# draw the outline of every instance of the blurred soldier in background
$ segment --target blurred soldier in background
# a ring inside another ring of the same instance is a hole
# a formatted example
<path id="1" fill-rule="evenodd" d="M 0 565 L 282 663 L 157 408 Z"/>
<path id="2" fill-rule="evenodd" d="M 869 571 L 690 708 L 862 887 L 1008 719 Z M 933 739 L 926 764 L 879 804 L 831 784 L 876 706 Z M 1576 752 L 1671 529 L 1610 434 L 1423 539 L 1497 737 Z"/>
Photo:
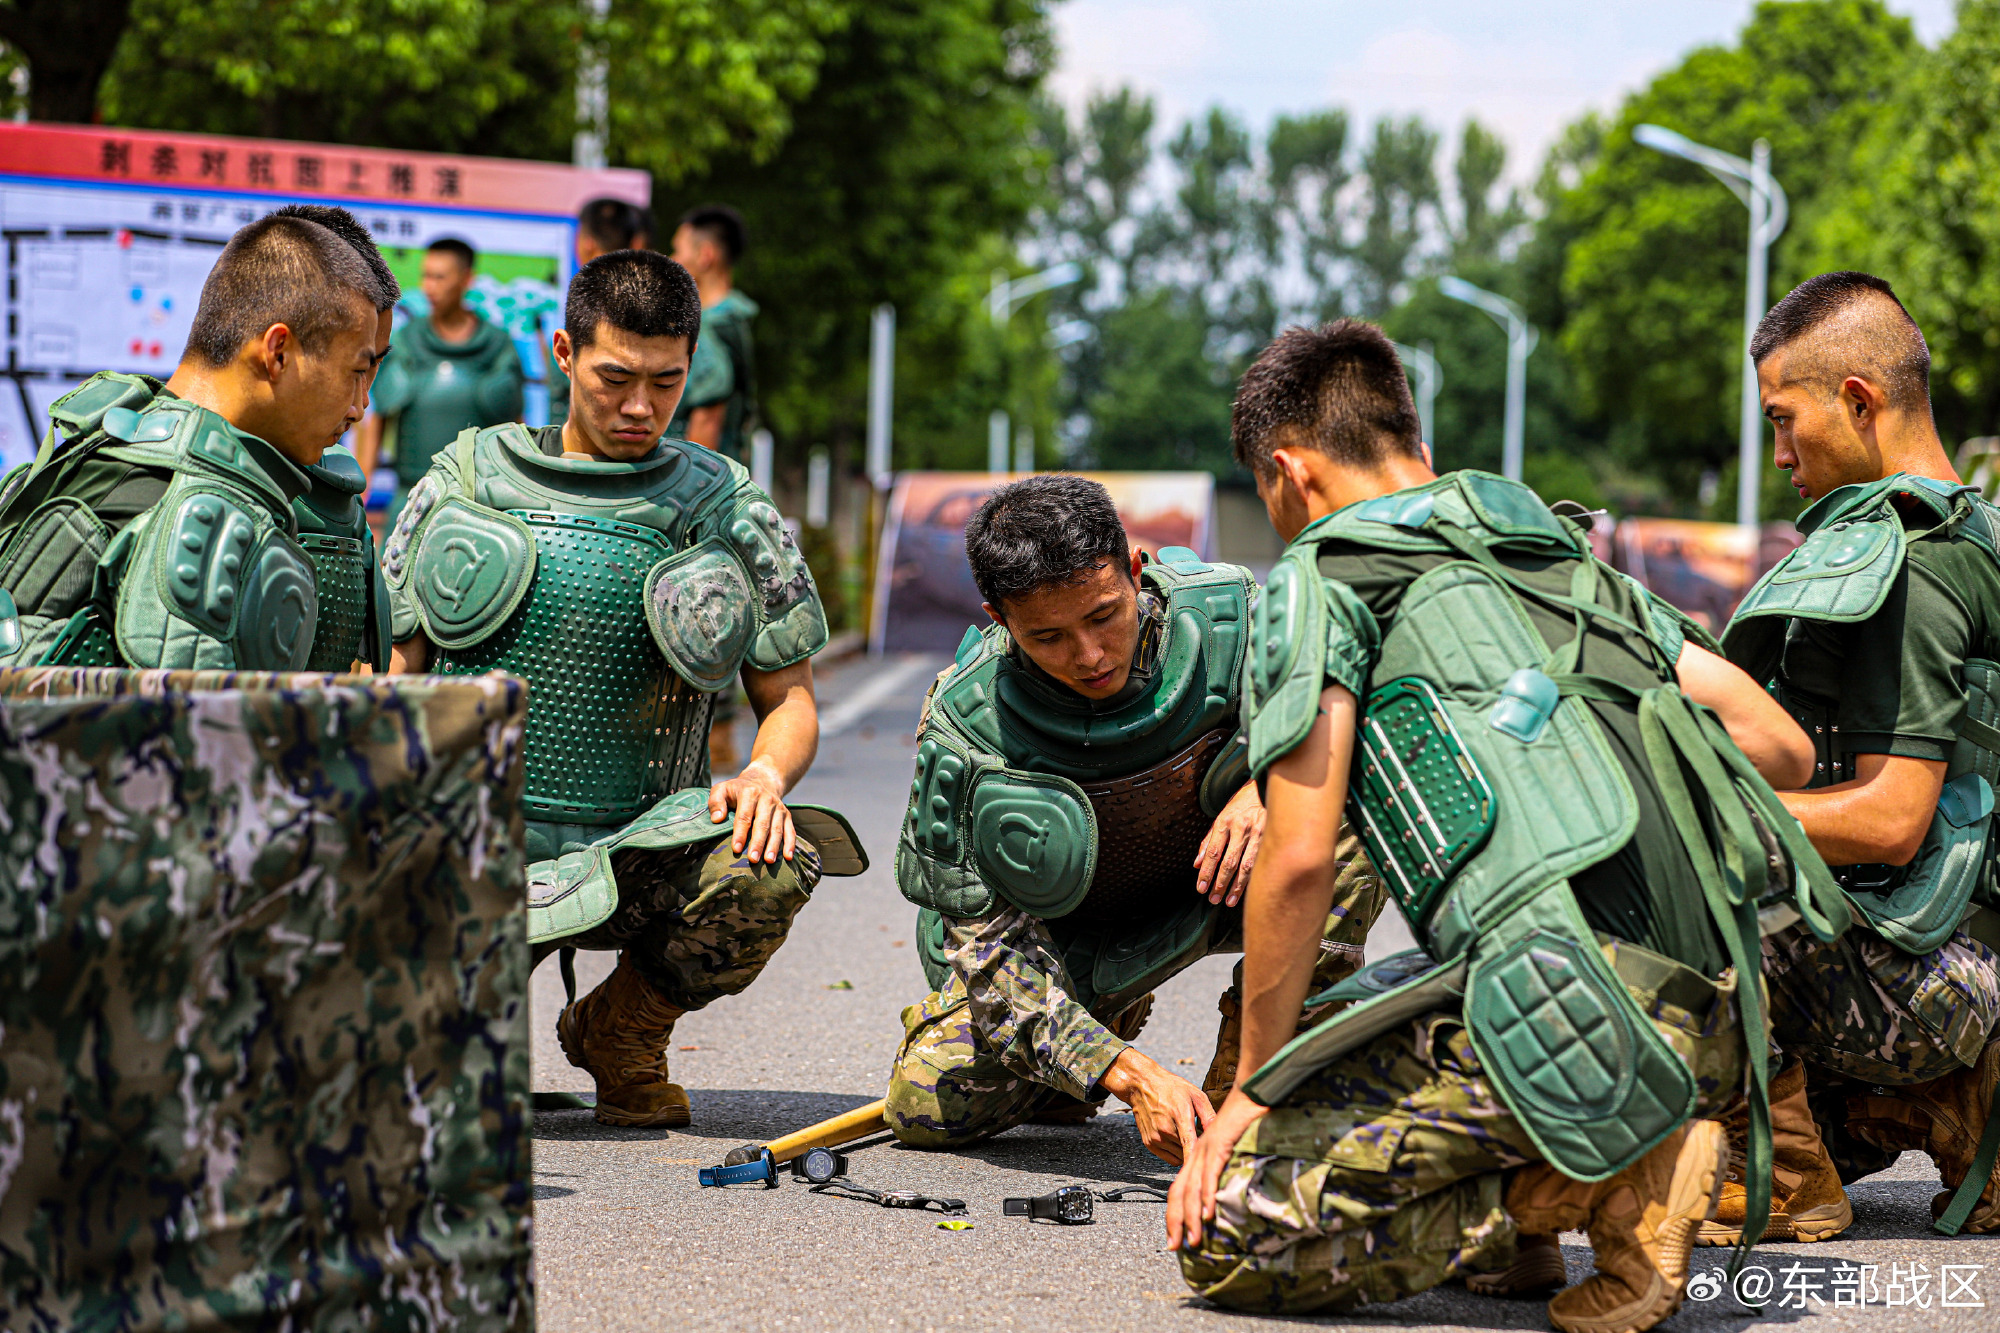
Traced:
<path id="1" fill-rule="evenodd" d="M 355 245 L 303 216 L 272 215 L 237 231 L 207 277 L 183 357 L 170 380 L 106 372 L 95 376 L 52 405 L 52 428 L 34 462 L 15 470 L 0 487 L 0 591 L 0 663 L 193 669 L 298 670 L 312 658 L 322 602 L 313 554 L 302 542 L 295 504 L 315 489 L 311 469 L 361 416 L 381 353 L 377 332 L 394 297 Z"/>
<path id="2" fill-rule="evenodd" d="M 432 241 L 423 259 L 421 288 L 430 310 L 427 318 L 409 320 L 392 338 L 393 351 L 375 388 L 375 408 L 358 439 L 356 455 L 365 475 L 371 476 L 385 442 L 393 455 L 399 487 L 390 511 L 392 523 L 411 487 L 425 475 L 435 454 L 466 428 L 488 426 L 521 418 L 524 376 L 517 351 L 508 333 L 469 310 L 464 299 L 473 282 L 476 254 L 470 245 L 453 237 Z M 394 431 L 392 442 L 384 434 L 390 425 Z"/>
<path id="3" fill-rule="evenodd" d="M 745 251 L 747 235 L 740 213 L 728 206 L 712 204 L 693 209 L 681 219 L 672 239 L 672 256 L 694 277 L 703 303 L 701 338 L 690 371 L 687 390 L 667 434 L 711 448 L 741 462 L 744 439 L 755 411 L 754 341 L 749 324 L 758 312 L 756 303 L 733 287 L 733 270 Z"/>
<path id="4" fill-rule="evenodd" d="M 625 249 L 645 249 L 649 247 L 652 227 L 650 211 L 616 198 L 600 198 L 587 203 L 579 214 L 575 250 L 576 265 L 580 269 L 602 255 Z M 548 393 L 547 424 L 561 426 L 567 419 L 569 408 L 569 382 L 545 344 L 544 355 Z"/>

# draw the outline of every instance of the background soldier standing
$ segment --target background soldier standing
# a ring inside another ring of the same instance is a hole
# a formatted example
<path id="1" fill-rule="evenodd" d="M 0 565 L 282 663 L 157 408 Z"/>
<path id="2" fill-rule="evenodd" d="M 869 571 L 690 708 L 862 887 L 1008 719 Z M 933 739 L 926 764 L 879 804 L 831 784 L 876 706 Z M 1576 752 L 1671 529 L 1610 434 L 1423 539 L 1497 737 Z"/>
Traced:
<path id="1" fill-rule="evenodd" d="M 585 205 L 578 215 L 574 258 L 579 269 L 602 256 L 622 249 L 647 249 L 650 242 L 651 212 L 620 199 L 598 198 Z M 559 425 L 566 421 L 569 409 L 569 380 L 550 354 L 546 355 L 548 403 L 548 425 Z"/>
<path id="2" fill-rule="evenodd" d="M 967 633 L 954 665 L 935 685 L 919 726 L 916 782 L 897 861 L 899 887 L 921 907 L 917 937 L 934 995 L 903 1013 L 906 1035 L 892 1074 L 887 1119 L 902 1142 L 937 1148 L 967 1144 L 1029 1120 L 1071 1124 L 1089 1117 L 1108 1093 L 1131 1105 L 1145 1146 L 1174 1163 L 1211 1115 L 1210 1097 L 1131 1047 L 1151 1008 L 1153 988 L 1208 954 L 1240 948 L 1238 904 L 1255 860 L 1264 815 L 1235 730 L 1251 584 L 1249 571 L 1169 547 L 1151 564 L 1132 551 L 1108 491 L 1097 481 L 1047 474 L 997 489 L 966 527 L 966 552 L 994 625 Z M 1314 977 L 1323 988 L 1355 971 L 1381 902 L 1379 887 L 1350 847 Z M 1207 1084 L 1216 1098 L 1234 1081 L 1240 988 L 1223 997 L 1224 1023 Z"/>
<path id="3" fill-rule="evenodd" d="M 454 237 L 431 241 L 423 260 L 421 287 L 430 310 L 425 318 L 408 320 L 393 336 L 393 353 L 375 390 L 375 412 L 358 438 L 357 454 L 365 475 L 372 476 L 390 422 L 395 426 L 391 449 L 399 485 L 389 515 L 392 525 L 413 486 L 427 474 L 433 458 L 463 430 L 518 420 L 522 414 L 524 376 L 518 352 L 507 331 L 485 320 L 467 306 L 464 299 L 473 282 L 477 256 L 471 245 Z"/>
<path id="4" fill-rule="evenodd" d="M 1282 334 L 1247 373 L 1234 408 L 1234 443 L 1288 549 L 1267 582 L 1253 622 L 1244 704 L 1252 770 L 1266 778 L 1267 832 L 1245 905 L 1243 1078 L 1195 1147 L 1172 1189 L 1166 1227 L 1191 1287 L 1210 1300 L 1244 1310 L 1339 1309 L 1420 1292 L 1454 1274 L 1488 1272 L 1485 1291 L 1529 1291 L 1566 1282 L 1556 1232 L 1587 1227 L 1598 1271 L 1549 1302 L 1551 1323 L 1568 1333 L 1646 1330 L 1680 1306 L 1694 1227 L 1709 1213 L 1726 1154 L 1715 1114 L 1748 1083 L 1762 1130 L 1763 1024 L 1757 989 L 1736 980 L 1757 967 L 1757 901 L 1771 885 L 1744 883 L 1729 866 L 1766 870 L 1786 890 L 1801 872 L 1800 910 L 1815 913 L 1833 886 L 1758 772 L 1792 783 L 1808 772 L 1810 746 L 1752 679 L 1687 639 L 1691 624 L 1594 559 L 1586 535 L 1517 483 L 1471 471 L 1435 478 L 1400 364 L 1378 328 L 1348 320 Z M 1427 951 L 1381 961 L 1336 990 L 1356 1003 L 1273 1058 L 1295 1029 L 1335 881 L 1335 845 L 1350 788 L 1371 860 Z"/>
<path id="5" fill-rule="evenodd" d="M 702 340 L 690 368 L 687 390 L 667 433 L 719 451 L 736 460 L 742 460 L 744 438 L 755 410 L 754 340 L 750 326 L 759 309 L 756 303 L 733 287 L 733 271 L 745 252 L 748 237 L 740 214 L 725 205 L 709 204 L 692 210 L 682 218 L 672 237 L 672 255 L 694 278 L 702 296 Z"/>
<path id="6" fill-rule="evenodd" d="M 748 986 L 776 950 L 823 872 L 857 874 L 866 864 L 839 816 L 783 802 L 814 759 L 819 734 L 809 659 L 828 634 L 805 561 L 769 500 L 732 461 L 661 434 L 682 388 L 700 320 L 695 285 L 678 265 L 658 253 L 624 250 L 593 261 L 573 279 L 553 351 L 573 383 L 567 424 L 533 432 L 514 424 L 461 433 L 417 485 L 385 546 L 383 564 L 394 602 L 397 670 L 473 675 L 504 669 L 531 682 L 525 758 L 530 939 L 538 958 L 559 947 L 620 950 L 618 966 L 594 992 L 563 1010 L 557 1029 L 567 1058 L 594 1076 L 600 1122 L 636 1126 L 688 1125 L 689 1097 L 668 1075 L 666 1045 L 679 1016 Z M 760 722 L 750 761 L 739 775 L 710 785 L 706 743 L 713 696 L 740 675 Z"/>
<path id="7" fill-rule="evenodd" d="M 310 469 L 362 414 L 379 357 L 379 314 L 392 297 L 352 245 L 303 217 L 274 215 L 239 229 L 210 271 L 181 361 L 170 380 L 106 372 L 96 375 L 52 405 L 52 428 L 34 462 L 15 470 L 0 489 L 0 591 L 0 664 L 296 670 L 312 659 L 321 602 L 312 553 L 302 542 L 294 504 L 313 489 Z"/>
<path id="8" fill-rule="evenodd" d="M 1775 426 L 1775 461 L 1812 505 L 1796 522 L 1806 540 L 1748 593 L 1724 636 L 1731 658 L 1773 690 L 1813 738 L 1818 754 L 1810 790 L 1782 796 L 1856 905 L 1857 928 L 1829 943 L 1796 926 L 1764 940 L 1775 1040 L 1791 1059 L 1773 1086 L 1777 1150 L 1770 1227 L 1775 1236 L 1817 1241 L 1839 1233 L 1853 1220 L 1841 1183 L 1887 1166 L 1905 1148 L 1929 1152 L 1947 1189 L 1932 1204 L 1941 1217 L 1961 1182 L 1969 1189 L 1956 1221 L 1972 1231 L 2000 1231 L 2000 1196 L 1991 1148 L 1980 1152 L 2000 1076 L 2000 970 L 1989 831 L 2000 751 L 2000 512 L 1959 481 L 1935 431 L 1929 396 L 1929 354 L 1921 332 L 1883 280 L 1842 271 L 1803 282 L 1765 316 L 1752 343 L 1765 413 Z M 1733 1183 L 1704 1238 L 1725 1243 L 1743 1228 L 1744 1189 Z"/>

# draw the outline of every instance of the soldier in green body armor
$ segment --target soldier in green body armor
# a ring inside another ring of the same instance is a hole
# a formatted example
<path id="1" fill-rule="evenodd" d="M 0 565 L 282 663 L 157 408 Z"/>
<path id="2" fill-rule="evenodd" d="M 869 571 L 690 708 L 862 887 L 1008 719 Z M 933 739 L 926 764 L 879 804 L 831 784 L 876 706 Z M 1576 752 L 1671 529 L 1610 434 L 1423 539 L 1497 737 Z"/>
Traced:
<path id="1" fill-rule="evenodd" d="M 396 670 L 472 675 L 499 669 L 527 678 L 532 689 L 526 740 L 530 939 L 538 959 L 559 947 L 621 950 L 613 975 L 558 1019 L 565 1055 L 595 1078 L 599 1121 L 636 1127 L 689 1124 L 688 1094 L 669 1079 L 665 1047 L 680 1015 L 747 987 L 778 947 L 822 873 L 856 874 L 866 862 L 839 816 L 783 799 L 813 761 L 819 733 L 809 658 L 828 637 L 820 602 L 802 556 L 770 501 L 732 461 L 662 434 L 680 394 L 699 325 L 699 302 L 690 277 L 663 254 L 625 250 L 594 260 L 574 277 L 553 351 L 573 386 L 566 424 L 534 432 L 515 424 L 466 431 L 436 456 L 384 544 L 383 565 L 393 604 Z M 760 722 L 750 761 L 739 775 L 710 785 L 706 735 L 715 693 L 740 675 Z"/>
<path id="2" fill-rule="evenodd" d="M 935 684 L 919 726 L 916 780 L 896 866 L 902 892 L 921 907 L 917 937 L 933 995 L 904 1012 L 906 1036 L 892 1073 L 887 1120 L 903 1142 L 937 1148 L 967 1144 L 1028 1120 L 1063 1123 L 1086 1119 L 1107 1094 L 1130 1104 L 1145 1145 L 1175 1163 L 1212 1113 L 1209 1096 L 1131 1047 L 1159 984 L 1208 954 L 1240 947 L 1238 903 L 1256 856 L 1263 809 L 1244 769 L 1237 706 L 1252 581 L 1246 569 L 1205 563 L 1182 547 L 1142 564 L 1101 483 L 1049 474 L 998 489 L 966 527 L 967 555 L 994 625 L 967 632 L 954 666 Z M 1379 886 L 1350 848 L 1351 863 L 1326 919 L 1317 977 L 1327 986 L 1353 972 L 1381 903 Z M 1208 1084 L 1220 1094 L 1234 1079 L 1239 992 L 1232 986 Z"/>
<path id="3" fill-rule="evenodd" d="M 1813 1241 L 1837 1234 L 1853 1220 L 1841 1183 L 1882 1167 L 1904 1149 L 1928 1151 L 1948 1188 L 1933 1202 L 1942 1230 L 2000 1231 L 1999 1121 L 1992 1114 L 1999 1074 L 2000 922 L 1990 852 L 1992 786 L 2000 772 L 2000 512 L 1959 482 L 1932 422 L 1924 337 L 1885 282 L 1863 274 L 1831 273 L 1804 282 L 1766 315 L 1752 344 L 1765 413 L 1775 425 L 1776 461 L 1811 505 L 1797 521 L 1806 540 L 1748 593 L 1723 637 L 1731 658 L 1764 682 L 1810 733 L 1819 752 L 1810 789 L 1782 797 L 1853 900 L 1857 928 L 1828 943 L 1795 926 L 1764 941 L 1775 1041 L 1790 1058 L 1773 1098 L 1778 1150 L 1768 1233 Z M 1743 1226 L 1744 1186 L 1732 1181 L 1704 1238 L 1727 1244 Z"/>
<path id="4" fill-rule="evenodd" d="M 366 501 L 369 483 L 353 453 L 339 447 L 328 449 L 317 463 L 305 467 L 309 488 L 292 502 L 301 544 L 314 566 L 320 601 L 318 626 L 306 671 L 346 672 L 359 664 L 374 672 L 387 671 L 389 650 L 389 598 L 380 573 L 373 531 L 367 520 Z M 380 289 L 375 340 L 377 374 L 390 346 L 395 302 L 400 298 L 400 287 L 368 231 L 346 210 L 330 205 L 296 204 L 277 209 L 277 215 L 299 217 L 323 226 L 349 244 L 368 266 Z"/>
<path id="5" fill-rule="evenodd" d="M 295 504 L 313 489 L 311 469 L 360 415 L 380 354 L 380 314 L 394 298 L 351 245 L 306 217 L 272 215 L 237 232 L 209 274 L 181 363 L 169 381 L 106 372 L 94 377 L 52 406 L 52 428 L 36 458 L 0 483 L 0 664 L 299 670 L 312 661 L 322 603 L 312 549 L 302 542 Z"/>
<path id="6" fill-rule="evenodd" d="M 1456 1274 L 1489 1293 L 1547 1289 L 1566 1281 L 1555 1232 L 1587 1227 L 1598 1271 L 1548 1304 L 1558 1330 L 1628 1333 L 1652 1327 L 1681 1304 L 1693 1229 L 1708 1213 L 1725 1164 L 1724 1133 L 1709 1117 L 1750 1089 L 1753 1155 L 1767 1162 L 1757 912 L 1779 900 L 1830 935 L 1845 925 L 1832 881 L 1760 773 L 1789 786 L 1809 772 L 1810 744 L 1753 680 L 1701 645 L 1699 629 L 1593 558 L 1586 533 L 1518 484 L 1478 472 L 1434 477 L 1401 368 L 1379 329 L 1346 321 L 1284 333 L 1247 373 L 1234 410 L 1234 442 L 1287 546 L 1254 613 L 1243 698 L 1252 769 L 1265 784 L 1266 836 L 1246 899 L 1243 1073 L 1172 1187 L 1166 1227 L 1191 1287 L 1221 1305 L 1268 1310 L 1338 1309 L 1415 1294 Z M 1344 808 L 1423 949 L 1373 964 L 1325 997 L 1357 1001 L 1287 1046 L 1309 988 Z"/>

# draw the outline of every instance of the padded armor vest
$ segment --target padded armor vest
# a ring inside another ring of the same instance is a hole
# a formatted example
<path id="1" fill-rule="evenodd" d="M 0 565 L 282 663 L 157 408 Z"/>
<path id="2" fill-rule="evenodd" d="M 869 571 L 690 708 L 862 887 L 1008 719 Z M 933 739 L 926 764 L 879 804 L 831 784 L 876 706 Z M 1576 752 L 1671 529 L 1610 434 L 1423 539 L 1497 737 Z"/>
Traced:
<path id="1" fill-rule="evenodd" d="M 1830 898 L 1833 887 L 1797 828 L 1711 715 L 1690 705 L 1675 683 L 1679 622 L 1638 593 L 1639 624 L 1622 618 L 1606 585 L 1619 577 L 1592 557 L 1586 537 L 1522 486 L 1487 474 L 1464 472 L 1344 508 L 1312 525 L 1291 544 L 1268 580 L 1255 616 L 1245 701 L 1252 769 L 1261 774 L 1311 730 L 1327 675 L 1329 602 L 1345 602 L 1352 621 L 1373 627 L 1374 616 L 1316 568 L 1320 544 L 1335 541 L 1385 552 L 1453 555 L 1409 583 L 1367 680 L 1347 807 L 1379 874 L 1430 957 L 1416 975 L 1300 1037 L 1257 1073 L 1245 1090 L 1267 1105 L 1282 1098 L 1328 1061 L 1411 1014 L 1462 999 L 1466 1023 L 1488 1077 L 1551 1163 L 1576 1179 L 1604 1179 L 1633 1162 L 1689 1117 L 1698 1096 L 1693 1078 L 1612 969 L 1569 888 L 1569 876 L 1614 854 L 1635 832 L 1639 811 L 1630 781 L 1586 699 L 1636 705 L 1651 769 L 1740 977 L 1760 975 L 1757 912 L 1777 831 L 1790 826 L 1779 852 Z M 1640 634 L 1659 685 L 1643 691 L 1575 671 L 1584 630 L 1593 619 Z M 1754 1092 L 1751 1179 L 1768 1181 L 1768 1123 L 1764 1059 L 1746 1059 Z M 1496 557 L 1502 552 L 1568 564 L 1573 571 L 1566 597 L 1523 582 Z M 1552 652 L 1522 605 L 1530 598 L 1573 618 L 1577 636 Z M 1764 1028 L 1758 987 L 1739 988 L 1744 1025 L 1761 1055 Z M 1802 887 L 1799 909 L 1824 925 L 1819 896 Z"/>
<path id="2" fill-rule="evenodd" d="M 179 669 L 298 670 L 311 658 L 320 603 L 313 565 L 299 542 L 291 506 L 298 472 L 268 444 L 240 432 L 217 414 L 164 392 L 158 380 L 108 373 L 95 376 L 51 406 L 52 429 L 33 464 L 9 478 L 8 497 L 27 491 L 44 471 L 80 450 L 173 473 L 162 499 L 115 535 L 81 501 L 60 494 L 47 499 L 15 527 L 0 550 L 0 584 L 39 613 L 19 623 L 18 661 L 55 665 L 111 665 Z M 115 579 L 116 593 L 111 625 L 88 603 L 95 581 L 107 573 Z"/>
<path id="3" fill-rule="evenodd" d="M 1840 488 L 1809 507 L 1796 523 L 1806 540 L 1759 580 L 1742 602 L 1722 637 L 1728 655 L 1759 680 L 1773 681 L 1788 628 L 1793 621 L 1863 623 L 1880 611 L 1905 563 L 1911 536 L 1896 506 L 1899 499 L 1930 519 L 1930 531 L 1971 543 L 1995 559 L 2000 512 L 1973 488 L 1899 473 L 1869 484 Z M 1917 856 L 1906 866 L 1861 865 L 1836 868 L 1835 874 L 1874 931 L 1908 953 L 1927 954 L 1948 940 L 1976 899 L 1994 901 L 1991 831 L 1995 785 L 2000 776 L 2000 663 L 1972 658 L 1962 665 L 1968 698 L 1937 809 Z M 1813 787 L 1852 779 L 1853 756 L 1842 743 L 1833 710 L 1786 688 L 1778 678 L 1772 692 L 1813 739 L 1818 754 Z"/>
<path id="4" fill-rule="evenodd" d="M 313 564 L 321 604 L 312 652 L 305 665 L 307 671 L 348 672 L 356 661 L 367 663 L 378 674 L 389 670 L 389 597 L 381 575 L 365 505 L 368 483 L 354 457 L 343 449 L 329 449 L 318 464 L 304 468 L 312 487 L 292 504 L 299 529 L 299 542 Z"/>
<path id="5" fill-rule="evenodd" d="M 947 979 L 941 916 L 983 916 L 1000 901 L 1049 920 L 1084 1002 L 1119 994 L 1206 944 L 1222 911 L 1193 893 L 1192 857 L 1214 816 L 1248 777 L 1235 728 L 1252 581 L 1241 567 L 1206 563 L 1186 548 L 1165 548 L 1140 578 L 1163 602 L 1157 646 L 1128 698 L 1088 701 L 1022 665 L 1004 628 L 968 629 L 952 669 L 933 687 L 920 728 L 915 779 L 897 854 L 897 879 L 903 894 L 921 907 L 918 935 L 926 971 L 935 987 Z"/>
<path id="6" fill-rule="evenodd" d="M 624 825 L 676 790 L 708 784 L 707 741 L 714 691 L 727 687 L 743 664 L 772 671 L 807 658 L 827 641 L 825 621 L 802 556 L 776 511 L 739 466 L 698 446 L 666 440 L 647 457 L 624 463 L 549 456 L 525 428 L 510 424 L 463 433 L 413 490 L 384 550 L 383 570 L 392 594 L 397 639 L 422 628 L 434 646 L 434 669 L 444 675 L 508 671 L 531 682 L 524 807 L 530 819 L 575 825 Z"/>

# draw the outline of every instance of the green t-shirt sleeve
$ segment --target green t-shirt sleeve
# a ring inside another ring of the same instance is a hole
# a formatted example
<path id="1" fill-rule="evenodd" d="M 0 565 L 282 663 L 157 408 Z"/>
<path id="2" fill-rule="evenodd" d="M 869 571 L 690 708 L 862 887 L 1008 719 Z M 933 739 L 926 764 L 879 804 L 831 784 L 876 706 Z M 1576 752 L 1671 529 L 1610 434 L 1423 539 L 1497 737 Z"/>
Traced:
<path id="1" fill-rule="evenodd" d="M 1850 627 L 1844 637 L 1839 698 L 1835 716 L 1848 752 L 1887 754 L 1939 761 L 1948 759 L 1956 739 L 1956 727 L 1965 706 L 1962 663 L 1973 654 L 1974 623 L 1963 601 L 1928 567 L 1929 554 L 1919 542 L 1913 548 L 1879 612 L 1864 623 Z"/>
<path id="2" fill-rule="evenodd" d="M 683 402 L 685 408 L 709 406 L 727 399 L 734 390 L 735 376 L 733 363 L 721 336 L 698 339 L 691 362 Z"/>

